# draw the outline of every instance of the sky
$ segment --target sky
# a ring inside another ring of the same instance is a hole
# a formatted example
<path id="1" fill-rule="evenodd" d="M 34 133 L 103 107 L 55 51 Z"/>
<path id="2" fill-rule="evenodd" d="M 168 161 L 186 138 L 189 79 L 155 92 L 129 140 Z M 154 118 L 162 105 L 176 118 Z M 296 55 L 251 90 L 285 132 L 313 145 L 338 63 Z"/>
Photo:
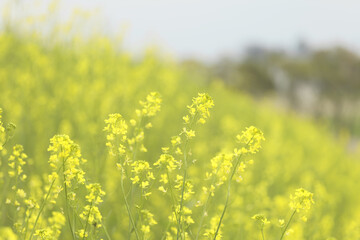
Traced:
<path id="1" fill-rule="evenodd" d="M 103 31 L 109 33 L 115 33 L 126 26 L 126 31 L 124 43 L 125 47 L 134 52 L 141 51 L 148 46 L 156 45 L 165 52 L 173 55 L 178 58 L 194 57 L 202 59 L 212 59 L 225 54 L 237 56 L 249 45 L 260 45 L 277 48 L 295 48 L 299 41 L 304 41 L 317 48 L 322 48 L 337 45 L 341 45 L 360 53 L 360 33 L 358 29 L 360 25 L 360 1 L 354 0 L 333 1 L 329 0 L 219 0 L 90 0 L 62 0 L 61 16 L 65 17 L 67 13 L 76 8 L 89 9 L 87 10 L 97 9 L 103 22 Z"/>

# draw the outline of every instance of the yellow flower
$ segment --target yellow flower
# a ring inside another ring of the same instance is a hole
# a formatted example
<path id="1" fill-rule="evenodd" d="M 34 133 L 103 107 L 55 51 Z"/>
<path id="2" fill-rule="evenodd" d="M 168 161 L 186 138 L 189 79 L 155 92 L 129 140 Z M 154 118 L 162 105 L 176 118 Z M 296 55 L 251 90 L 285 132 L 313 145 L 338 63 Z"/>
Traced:
<path id="1" fill-rule="evenodd" d="M 260 214 L 256 214 L 251 218 L 253 219 L 258 223 L 261 228 L 265 225 L 270 224 L 270 220 L 269 222 L 268 219 L 264 216 L 266 215 Z"/>
<path id="2" fill-rule="evenodd" d="M 310 192 L 302 188 L 298 188 L 300 189 L 296 189 L 295 193 L 290 195 L 290 208 L 297 211 L 298 213 L 300 210 L 304 210 L 307 211 L 311 209 L 311 207 L 314 203 L 313 197 L 313 193 Z"/>
<path id="3" fill-rule="evenodd" d="M 247 128 L 243 131 L 241 135 L 240 134 L 236 137 L 238 142 L 247 145 L 247 148 L 241 150 L 241 153 L 249 153 L 253 154 L 257 152 L 258 152 L 261 147 L 261 142 L 265 140 L 265 139 L 262 132 L 258 129 L 253 126 Z M 239 150 L 236 150 L 235 154 L 239 154 Z"/>
<path id="4" fill-rule="evenodd" d="M 160 111 L 161 105 L 162 100 L 159 93 L 155 92 L 152 92 L 148 95 L 147 96 L 145 101 L 140 101 L 140 106 L 141 104 L 142 108 L 139 112 L 139 114 L 144 116 L 149 117 L 155 116 L 158 111 Z"/>

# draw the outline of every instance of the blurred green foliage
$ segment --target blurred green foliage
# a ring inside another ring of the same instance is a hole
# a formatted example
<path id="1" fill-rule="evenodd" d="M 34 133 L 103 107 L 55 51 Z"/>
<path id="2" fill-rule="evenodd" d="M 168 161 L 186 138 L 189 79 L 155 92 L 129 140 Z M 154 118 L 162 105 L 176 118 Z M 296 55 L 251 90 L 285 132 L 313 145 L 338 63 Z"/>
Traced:
<path id="1" fill-rule="evenodd" d="M 264 48 L 257 46 L 249 47 L 244 57 L 240 59 L 230 58 L 223 58 L 212 64 L 204 64 L 193 61 L 185 61 L 183 65 L 189 68 L 196 68 L 203 72 L 207 72 L 208 79 L 218 78 L 223 79 L 227 85 L 242 92 L 247 92 L 257 98 L 271 97 L 277 99 L 290 110 L 306 114 L 316 119 L 324 120 L 330 123 L 335 132 L 347 131 L 354 136 L 360 136 L 359 114 L 360 90 L 360 57 L 355 53 L 342 47 L 335 47 L 327 49 L 313 50 L 306 46 L 300 45 L 298 51 L 288 52 L 284 50 L 276 50 Z M 193 65 L 197 67 L 189 67 Z"/>

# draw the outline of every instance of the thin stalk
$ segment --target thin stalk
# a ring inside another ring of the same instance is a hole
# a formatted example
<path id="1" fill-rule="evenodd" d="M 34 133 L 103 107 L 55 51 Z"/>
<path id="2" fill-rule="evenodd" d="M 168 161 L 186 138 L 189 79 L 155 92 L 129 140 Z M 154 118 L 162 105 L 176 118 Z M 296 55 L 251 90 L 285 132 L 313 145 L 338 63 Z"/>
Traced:
<path id="1" fill-rule="evenodd" d="M 233 177 L 240 162 L 241 156 L 243 155 L 241 155 L 236 159 L 236 163 L 231 174 L 230 178 L 228 180 L 228 186 L 226 200 L 224 208 L 218 224 L 217 229 L 214 236 L 213 240 L 216 240 L 216 238 L 220 229 L 221 225 L 223 219 L 228 206 L 228 203 L 230 196 L 231 182 Z"/>
<path id="2" fill-rule="evenodd" d="M 27 231 L 28 231 L 29 219 L 31 218 L 33 211 L 33 209 L 32 209 L 29 214 L 29 215 L 26 220 L 25 224 L 24 239 L 26 239 Z"/>
<path id="3" fill-rule="evenodd" d="M 10 137 L 7 136 L 4 143 L 3 142 L 2 147 L 4 147 L 7 143 L 9 141 Z"/>
<path id="4" fill-rule="evenodd" d="M 75 237 L 71 222 L 69 209 L 68 204 L 68 196 L 66 180 L 65 169 L 65 161 L 63 158 L 63 179 L 64 183 L 65 199 L 65 213 L 68 220 L 69 225 L 71 233 L 73 239 L 75 239 Z"/>
<path id="5" fill-rule="evenodd" d="M 102 226 L 104 230 L 106 236 L 108 240 L 111 240 L 111 238 L 104 224 L 102 224 Z"/>
<path id="6" fill-rule="evenodd" d="M 122 165 L 121 174 L 121 187 L 122 193 L 124 200 L 125 204 L 129 217 L 131 223 L 135 232 L 137 240 L 138 238 L 139 240 L 139 237 L 137 229 L 134 221 L 133 218 L 130 207 L 129 206 L 127 199 L 125 195 L 125 192 L 123 180 L 123 173 L 124 169 Z M 131 233 L 130 234 L 131 236 Z"/>
<path id="7" fill-rule="evenodd" d="M 198 240 L 200 234 L 204 219 L 207 208 L 207 206 L 211 196 L 211 193 L 210 190 L 206 201 L 204 205 L 202 215 L 201 217 L 199 226 L 196 237 L 196 240 Z M 216 179 L 215 175 L 216 176 L 220 167 L 220 164 L 217 168 L 216 173 L 213 175 L 211 184 L 210 186 L 211 188 L 211 185 L 214 185 Z"/>
<path id="8" fill-rule="evenodd" d="M 168 184 L 170 191 L 170 197 L 172 201 L 172 203 L 174 207 L 174 212 L 176 220 L 177 220 L 179 216 L 178 215 L 176 211 L 176 201 L 177 203 L 176 197 L 173 192 L 172 183 L 171 185 L 171 180 L 168 168 L 166 172 L 167 173 L 168 183 Z M 169 221 L 165 231 L 161 239 L 162 240 L 166 238 L 166 233 L 169 228 L 171 224 L 171 222 Z"/>
<path id="9" fill-rule="evenodd" d="M 220 229 L 223 218 L 225 214 L 226 210 L 228 206 L 228 202 L 230 197 L 230 193 L 231 183 L 233 177 L 240 162 L 240 160 L 242 156 L 242 154 L 241 154 L 237 157 L 236 162 L 236 163 L 231 174 L 230 178 L 228 180 L 228 187 L 226 200 L 224 208 L 218 225 L 213 240 L 216 240 L 216 238 Z M 247 145 L 252 141 L 253 137 L 245 144 Z"/>
<path id="10" fill-rule="evenodd" d="M 74 232 L 76 232 L 76 217 L 75 210 L 70 206 L 72 210 L 73 216 L 72 215 L 73 219 L 73 224 Z"/>
<path id="11" fill-rule="evenodd" d="M 139 120 L 138 119 L 137 124 L 133 132 L 133 137 L 136 137 L 136 135 L 139 130 L 141 126 L 142 120 L 143 122 L 143 117 L 141 116 Z M 135 141 L 132 157 L 132 162 L 134 162 L 136 161 L 136 157 L 138 148 L 138 143 Z M 130 195 L 130 210 L 132 206 L 132 201 L 134 193 L 133 184 L 130 185 L 129 193 L 126 195 Z M 135 224 L 131 224 L 130 219 L 129 220 L 129 240 L 130 238 L 132 229 L 130 226 Z"/>
<path id="12" fill-rule="evenodd" d="M 39 212 L 34 223 L 33 230 L 32 228 L 31 234 L 29 238 L 29 240 L 31 240 L 35 231 L 37 223 L 43 210 L 48 198 L 50 194 L 54 183 L 55 183 L 56 179 L 54 179 L 51 184 L 44 200 L 41 205 Z"/>
<path id="13" fill-rule="evenodd" d="M 293 218 L 296 213 L 296 211 L 295 209 L 291 216 L 287 224 L 284 229 L 280 238 L 280 240 L 282 240 L 289 225 Z"/>
<path id="14" fill-rule="evenodd" d="M 35 233 L 35 229 L 40 216 L 44 208 L 48 198 L 50 194 L 54 183 L 55 183 L 56 179 L 56 177 L 52 182 L 46 195 L 44 201 L 43 201 L 39 210 L 39 212 L 34 223 L 33 230 L 32 228 L 31 234 L 29 238 L 29 240 L 33 239 L 32 238 L 34 233 Z M 57 171 L 57 175 L 59 173 L 62 168 L 61 166 Z"/>
<path id="15" fill-rule="evenodd" d="M 89 211 L 86 222 L 83 235 L 83 240 L 85 240 L 86 235 L 86 231 L 88 224 L 89 219 L 91 212 L 93 204 L 93 202 L 91 202 L 89 209 Z"/>
<path id="16" fill-rule="evenodd" d="M 177 239 L 179 239 L 180 230 L 181 222 L 182 213 L 184 198 L 185 185 L 187 176 L 187 149 L 188 141 L 186 141 L 184 149 L 184 170 L 183 179 L 181 195 L 180 203 L 179 214 L 177 230 Z"/>
<path id="17" fill-rule="evenodd" d="M 264 223 L 262 229 L 261 227 L 262 240 L 265 240 L 264 231 L 263 232 L 264 225 Z"/>
<path id="18" fill-rule="evenodd" d="M 176 201 L 176 196 L 174 194 L 172 186 L 171 181 L 170 175 L 168 169 L 167 171 L 168 183 L 170 191 L 171 198 L 174 206 L 175 207 L 177 200 Z M 177 217 L 177 214 L 175 210 L 175 214 Z"/>
<path id="19" fill-rule="evenodd" d="M 144 205 L 144 201 L 143 190 L 141 187 L 140 205 L 138 208 L 138 219 L 136 223 L 137 225 L 138 223 L 141 227 L 143 223 L 143 217 L 141 213 L 141 209 L 142 209 Z M 142 234 L 143 240 L 145 240 L 145 233 Z"/>
<path id="20" fill-rule="evenodd" d="M 210 198 L 210 194 L 209 194 L 205 203 L 204 206 L 202 214 L 200 221 L 199 226 L 196 237 L 196 240 L 198 240 L 199 235 L 203 224 L 204 218 L 206 212 L 207 206 L 208 203 Z"/>
<path id="21" fill-rule="evenodd" d="M 187 139 L 184 145 L 183 153 L 184 155 L 184 170 L 182 187 L 181 196 L 179 213 L 177 231 L 177 240 L 179 239 L 180 229 L 180 227 L 183 227 L 181 222 L 183 205 L 184 200 L 184 196 L 185 186 L 187 175 L 187 167 L 188 169 L 187 162 L 187 150 L 189 142 L 189 139 Z M 193 126 L 196 121 L 198 113 L 196 113 L 192 118 L 189 125 L 190 126 L 189 129 L 193 129 Z M 184 230 L 182 229 L 181 229 L 182 231 Z M 185 236 L 182 237 L 185 238 Z"/>
<path id="22" fill-rule="evenodd" d="M 73 209 L 74 215 L 78 220 L 79 224 L 80 222 L 80 227 L 83 228 L 85 227 L 83 226 L 81 218 L 79 216 L 81 215 L 75 210 L 77 209 Z"/>

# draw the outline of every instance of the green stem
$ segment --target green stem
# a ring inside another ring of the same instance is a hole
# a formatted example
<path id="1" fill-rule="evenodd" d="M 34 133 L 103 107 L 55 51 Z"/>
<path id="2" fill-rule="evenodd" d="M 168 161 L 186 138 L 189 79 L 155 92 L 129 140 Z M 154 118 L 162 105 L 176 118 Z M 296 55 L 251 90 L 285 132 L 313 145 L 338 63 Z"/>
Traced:
<path id="1" fill-rule="evenodd" d="M 226 200 L 224 208 L 218 224 L 217 229 L 214 236 L 213 240 L 216 240 L 216 238 L 220 229 L 221 225 L 223 219 L 228 206 L 228 203 L 230 196 L 231 182 L 233 177 L 240 162 L 241 156 L 243 155 L 241 155 L 236 159 L 236 163 L 232 171 L 231 175 L 228 180 L 228 186 Z"/>
<path id="2" fill-rule="evenodd" d="M 170 175 L 168 169 L 167 171 L 168 183 L 170 191 L 171 199 L 173 203 L 173 206 L 176 207 L 176 201 L 177 203 L 176 196 L 174 194 L 172 186 L 171 181 Z M 175 212 L 176 216 L 177 216 L 176 210 Z M 177 220 L 177 217 L 176 218 Z"/>
<path id="3" fill-rule="evenodd" d="M 180 204 L 179 213 L 178 221 L 177 232 L 177 240 L 179 239 L 180 230 L 181 224 L 182 213 L 184 198 L 185 187 L 187 175 L 187 149 L 188 141 L 186 141 L 184 149 L 184 169 L 183 180 L 181 194 Z M 176 211 L 176 208 L 175 209 Z"/>
<path id="4" fill-rule="evenodd" d="M 280 238 L 280 240 L 282 240 L 284 236 L 289 225 L 293 218 L 296 213 L 296 211 L 295 209 L 291 216 L 287 224 L 284 229 Z"/>
<path id="5" fill-rule="evenodd" d="M 211 196 L 211 192 L 209 190 L 209 193 L 206 201 L 204 205 L 202 214 L 200 222 L 198 232 L 197 230 L 196 240 L 198 240 L 200 234 L 204 219 L 207 208 L 207 206 Z M 219 165 L 216 170 L 215 174 L 213 174 L 211 183 L 209 189 L 211 188 L 211 186 L 215 184 L 216 177 L 215 177 L 217 174 L 220 167 L 220 165 Z"/>
<path id="6" fill-rule="evenodd" d="M 180 217 L 177 212 L 176 210 L 176 206 L 177 200 L 173 190 L 169 171 L 167 168 L 168 186 L 169 184 L 170 194 L 170 198 L 171 198 L 174 209 L 173 212 L 174 210 L 175 217 L 178 222 L 179 217 Z M 167 228 L 169 228 L 171 224 L 170 222 L 170 220 Z M 166 230 L 165 232 L 164 234 L 166 234 Z M 164 238 L 165 235 L 162 237 Z"/>
<path id="7" fill-rule="evenodd" d="M 125 192 L 123 180 L 123 173 L 124 169 L 122 165 L 121 167 L 122 168 L 121 171 L 121 187 L 122 193 L 124 200 L 125 204 L 129 217 L 131 223 L 135 232 L 137 240 L 138 238 L 139 240 L 139 237 L 137 229 L 134 221 L 133 218 L 130 207 L 129 206 L 127 199 L 125 195 Z"/>
<path id="8" fill-rule="evenodd" d="M 143 118 L 141 115 L 140 118 L 137 122 L 137 124 L 135 128 L 134 127 L 133 136 L 135 139 L 138 133 L 142 123 L 143 119 Z M 137 153 L 138 149 L 138 142 L 135 141 L 135 142 L 132 154 L 132 162 L 135 162 L 136 160 Z M 129 209 L 133 208 L 132 207 L 132 202 L 133 204 L 132 198 L 133 200 L 134 191 L 133 184 L 131 184 L 130 187 L 129 193 L 126 195 L 130 195 L 130 202 Z M 131 232 L 132 230 L 131 225 L 135 225 L 130 222 L 131 221 L 129 218 L 129 240 L 130 240 Z"/>
<path id="9" fill-rule="evenodd" d="M 262 239 L 263 240 L 265 240 L 264 231 L 263 233 L 264 223 L 261 229 Z"/>
<path id="10" fill-rule="evenodd" d="M 179 239 L 180 229 L 180 228 L 183 228 L 183 226 L 181 222 L 182 217 L 182 213 L 184 198 L 184 194 L 186 181 L 187 175 L 187 167 L 188 169 L 187 162 L 187 150 L 189 142 L 189 139 L 187 139 L 184 145 L 183 153 L 184 155 L 184 170 L 183 179 L 181 196 L 179 213 L 177 231 L 177 240 Z M 189 128 L 190 130 L 193 129 L 195 123 L 198 115 L 198 113 L 196 113 L 192 118 L 189 124 Z M 185 238 L 185 232 L 181 229 L 183 232 L 183 238 Z"/>
<path id="11" fill-rule="evenodd" d="M 111 238 L 103 222 L 102 226 L 104 230 L 105 234 L 108 239 L 109 240 L 111 240 Z"/>
<path id="12" fill-rule="evenodd" d="M 24 236 L 24 240 L 26 239 L 26 237 L 28 229 L 29 221 L 32 215 L 33 211 L 33 209 L 32 209 L 29 214 L 29 215 L 26 220 L 25 227 Z"/>
<path id="13" fill-rule="evenodd" d="M 205 214 L 206 213 L 207 205 L 209 201 L 211 194 L 210 192 L 205 203 L 202 214 L 200 221 L 199 227 L 197 232 L 196 239 L 197 240 L 198 240 L 200 233 L 203 223 Z"/>
<path id="14" fill-rule="evenodd" d="M 63 179 L 64 183 L 65 199 L 65 214 L 67 217 L 71 233 L 73 239 L 75 239 L 75 237 L 71 222 L 69 209 L 68 206 L 68 196 L 66 180 L 65 169 L 65 161 L 63 158 Z"/>
<path id="15" fill-rule="evenodd" d="M 10 137 L 7 136 L 4 143 L 3 142 L 2 147 L 4 147 L 7 143 L 10 138 Z"/>
<path id="16" fill-rule="evenodd" d="M 89 219 L 91 212 L 93 204 L 93 202 L 91 202 L 89 209 L 89 211 L 85 225 L 83 236 L 83 240 L 85 240 L 86 234 L 86 230 L 88 225 Z"/>
<path id="17" fill-rule="evenodd" d="M 56 179 L 56 177 L 52 182 L 46 195 L 44 200 L 41 205 L 39 212 L 34 223 L 34 224 L 31 234 L 29 238 L 29 240 L 31 240 L 35 231 L 36 226 L 42 211 L 43 211 L 45 205 L 50 194 L 54 183 L 55 183 Z M 62 167 L 59 167 L 59 168 L 56 173 L 59 174 L 60 170 L 61 172 Z"/>
<path id="18" fill-rule="evenodd" d="M 33 230 L 32 228 L 31 234 L 29 238 L 29 240 L 31 240 L 35 231 L 37 223 L 44 208 L 48 198 L 50 194 L 54 183 L 55 183 L 56 179 L 54 179 L 51 184 L 44 200 L 41 205 L 39 212 L 34 223 Z"/>

